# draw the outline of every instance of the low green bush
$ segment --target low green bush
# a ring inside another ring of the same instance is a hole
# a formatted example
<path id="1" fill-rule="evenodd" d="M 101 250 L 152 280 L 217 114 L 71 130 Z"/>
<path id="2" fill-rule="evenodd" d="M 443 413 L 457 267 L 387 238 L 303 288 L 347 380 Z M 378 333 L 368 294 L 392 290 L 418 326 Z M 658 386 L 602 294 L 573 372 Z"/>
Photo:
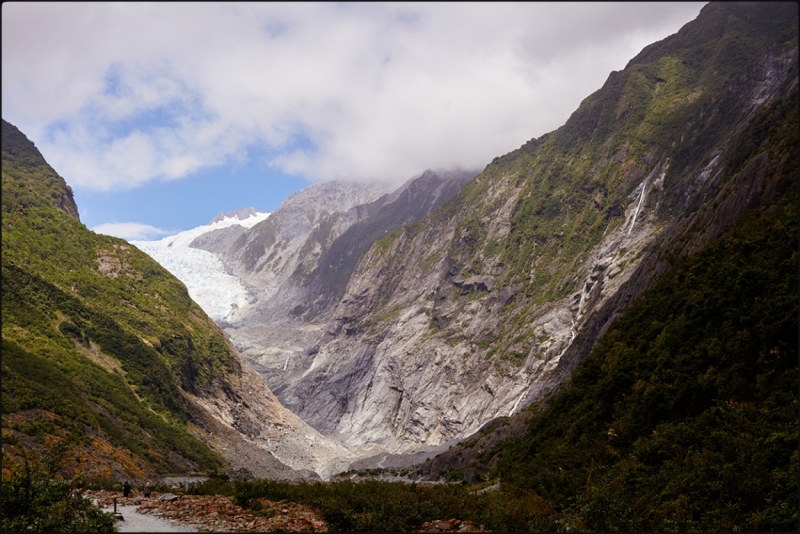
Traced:
<path id="1" fill-rule="evenodd" d="M 2 477 L 2 531 L 10 532 L 113 532 L 117 530 L 113 514 L 103 512 L 88 499 L 83 497 L 77 489 L 83 484 L 79 477 L 70 481 L 58 478 L 56 474 L 69 444 L 63 440 L 50 448 L 42 462 L 27 458 L 20 465 L 3 452 L 3 464 L 10 472 Z"/>

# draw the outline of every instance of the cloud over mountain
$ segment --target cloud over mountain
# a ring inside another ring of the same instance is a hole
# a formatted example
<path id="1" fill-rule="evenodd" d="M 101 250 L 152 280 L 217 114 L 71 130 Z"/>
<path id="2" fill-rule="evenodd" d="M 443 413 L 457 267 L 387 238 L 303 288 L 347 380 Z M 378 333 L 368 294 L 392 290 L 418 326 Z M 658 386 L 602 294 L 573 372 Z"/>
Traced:
<path id="1" fill-rule="evenodd" d="M 168 234 L 170 232 L 149 225 L 132 222 L 127 222 L 123 223 L 105 223 L 92 228 L 93 231 L 100 234 L 117 237 L 128 240 L 134 239 L 135 240 L 150 239 Z"/>
<path id="2" fill-rule="evenodd" d="M 260 158 L 264 164 L 314 179 L 346 178 L 362 180 L 377 177 L 402 180 L 426 168 L 478 167 L 528 140 L 561 125 L 587 94 L 599 88 L 611 70 L 620 68 L 646 44 L 672 33 L 698 13 L 702 4 L 261 4 L 5 4 L 2 12 L 3 115 L 25 129 L 72 184 L 99 190 L 131 188 L 153 179 L 177 179 L 210 167 L 243 164 L 249 156 Z"/>

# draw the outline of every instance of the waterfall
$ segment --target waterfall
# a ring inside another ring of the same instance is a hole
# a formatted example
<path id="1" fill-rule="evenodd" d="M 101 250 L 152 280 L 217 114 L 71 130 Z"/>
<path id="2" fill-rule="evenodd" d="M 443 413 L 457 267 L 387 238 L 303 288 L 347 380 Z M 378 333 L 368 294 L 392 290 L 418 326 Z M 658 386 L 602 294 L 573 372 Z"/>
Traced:
<path id="1" fill-rule="evenodd" d="M 645 193 L 647 188 L 647 177 L 642 184 L 642 190 L 639 201 L 635 210 L 631 223 L 631 225 L 628 231 L 629 236 L 633 228 L 639 211 L 645 197 Z"/>
<path id="2" fill-rule="evenodd" d="M 524 389 L 522 393 L 513 406 L 508 415 L 510 417 L 514 412 L 519 404 L 523 398 L 526 392 Z"/>

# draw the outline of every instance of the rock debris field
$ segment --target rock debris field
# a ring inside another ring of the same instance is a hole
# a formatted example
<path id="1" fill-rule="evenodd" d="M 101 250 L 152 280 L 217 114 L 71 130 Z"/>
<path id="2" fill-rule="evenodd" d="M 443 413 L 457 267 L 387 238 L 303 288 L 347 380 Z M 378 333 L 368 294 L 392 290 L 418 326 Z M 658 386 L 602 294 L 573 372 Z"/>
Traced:
<path id="1" fill-rule="evenodd" d="M 196 496 L 153 493 L 150 497 L 136 496 L 127 498 L 117 497 L 118 511 L 122 512 L 121 508 L 135 507 L 136 512 L 156 518 L 164 519 L 178 525 L 191 528 L 191 530 L 175 528 L 175 532 L 188 531 L 211 532 L 279 531 L 292 532 L 327 532 L 327 525 L 311 507 L 285 502 L 276 502 L 260 499 L 262 508 L 258 511 L 247 510 L 235 505 L 231 497 L 223 496 Z M 95 500 L 106 511 L 113 511 L 113 492 L 88 490 L 84 495 Z"/>

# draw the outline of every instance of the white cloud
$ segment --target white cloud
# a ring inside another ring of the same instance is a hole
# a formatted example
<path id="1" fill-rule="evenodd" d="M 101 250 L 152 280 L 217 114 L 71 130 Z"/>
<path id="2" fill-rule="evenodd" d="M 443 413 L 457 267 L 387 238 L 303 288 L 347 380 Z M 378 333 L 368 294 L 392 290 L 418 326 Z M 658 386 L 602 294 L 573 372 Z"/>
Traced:
<path id="1" fill-rule="evenodd" d="M 586 96 L 601 86 L 611 70 L 619 70 L 646 45 L 673 33 L 697 14 L 702 4 L 670 3 L 427 3 L 397 4 L 157 3 L 148 4 L 72 3 L 4 3 L 2 25 L 3 117 L 24 130 L 72 184 L 97 189 L 130 188 L 154 179 L 176 179 L 203 168 L 241 161 L 248 147 L 261 147 L 273 166 L 317 180 L 342 177 L 404 180 L 426 168 L 477 167 L 535 137 L 559 127 Z"/>
<path id="2" fill-rule="evenodd" d="M 127 240 L 150 240 L 160 236 L 168 235 L 173 232 L 160 229 L 149 225 L 131 222 L 126 223 L 107 223 L 99 225 L 91 229 L 93 231 L 97 233 L 121 238 Z"/>

